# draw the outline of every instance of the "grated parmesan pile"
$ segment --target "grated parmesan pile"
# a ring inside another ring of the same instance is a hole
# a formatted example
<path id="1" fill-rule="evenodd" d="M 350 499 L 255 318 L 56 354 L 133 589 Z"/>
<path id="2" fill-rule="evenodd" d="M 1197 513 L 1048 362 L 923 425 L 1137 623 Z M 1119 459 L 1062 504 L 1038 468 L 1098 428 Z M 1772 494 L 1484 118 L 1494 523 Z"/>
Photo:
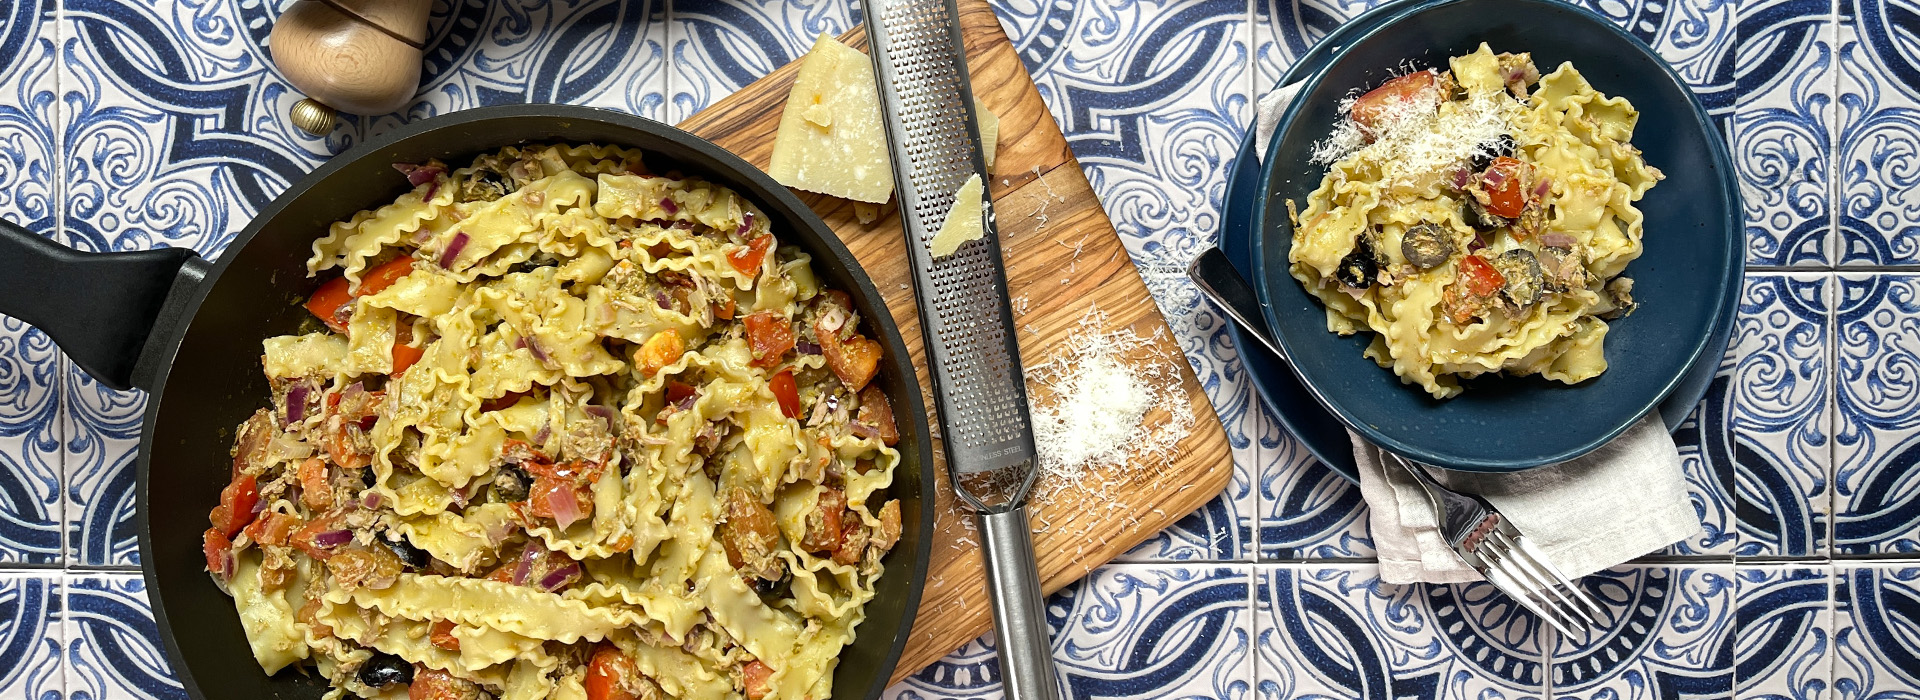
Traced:
<path id="1" fill-rule="evenodd" d="M 1195 420 L 1181 385 L 1181 376 L 1150 338 L 1141 337 L 1129 327 L 1105 332 L 1106 314 L 1095 307 L 1083 316 L 1065 351 L 1026 371 L 1034 396 L 1031 412 L 1042 471 L 1033 496 L 1044 499 L 1076 486 L 1096 493 L 1108 493 L 1130 470 L 1171 463 L 1180 442 L 1188 434 Z"/>
<path id="2" fill-rule="evenodd" d="M 1389 185 L 1414 185 L 1488 150 L 1499 137 L 1514 131 L 1507 112 L 1519 104 L 1505 92 L 1477 94 L 1466 100 L 1444 102 L 1438 111 L 1417 101 L 1392 101 L 1383 112 L 1383 125 L 1370 143 L 1360 127 L 1350 116 L 1355 99 L 1351 96 L 1339 104 L 1340 118 L 1330 135 L 1313 145 L 1311 159 L 1315 164 L 1330 165 L 1355 155 L 1380 167 L 1383 182 Z"/>

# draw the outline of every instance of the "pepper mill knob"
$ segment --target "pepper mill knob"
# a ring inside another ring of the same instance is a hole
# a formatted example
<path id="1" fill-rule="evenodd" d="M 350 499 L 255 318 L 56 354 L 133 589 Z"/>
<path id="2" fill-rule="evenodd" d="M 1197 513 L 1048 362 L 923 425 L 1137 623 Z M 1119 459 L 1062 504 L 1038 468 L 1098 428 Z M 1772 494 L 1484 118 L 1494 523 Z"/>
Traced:
<path id="1" fill-rule="evenodd" d="M 336 110 L 363 115 L 384 114 L 398 110 L 410 100 L 418 88 L 431 0 L 301 0 L 288 9 L 275 24 L 269 39 L 271 55 L 286 79 L 309 97 L 294 105 L 288 118 L 296 127 L 323 137 L 337 125 Z"/>

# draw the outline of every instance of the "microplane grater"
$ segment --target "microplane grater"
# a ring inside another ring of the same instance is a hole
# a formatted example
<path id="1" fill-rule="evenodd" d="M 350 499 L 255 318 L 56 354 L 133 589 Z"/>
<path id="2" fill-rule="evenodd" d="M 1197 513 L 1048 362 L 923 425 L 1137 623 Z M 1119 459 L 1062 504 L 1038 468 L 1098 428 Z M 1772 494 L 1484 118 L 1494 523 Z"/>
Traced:
<path id="1" fill-rule="evenodd" d="M 994 511 L 1019 505 L 1037 472 L 1037 459 L 1004 268 L 990 198 L 982 195 L 984 237 L 943 258 L 933 258 L 928 243 L 954 204 L 954 195 L 970 176 L 977 175 L 989 186 L 965 64 L 957 10 L 952 0 L 868 0 L 867 27 L 895 173 L 896 189 L 918 296 L 949 468 L 961 496 L 977 508 Z"/>
<path id="2" fill-rule="evenodd" d="M 865 0 L 863 8 L 906 238 L 950 477 L 957 495 L 974 508 L 992 610 L 1003 691 L 1011 700 L 1059 700 L 1061 692 L 1054 666 L 1025 500 L 1039 469 L 1006 279 L 990 196 L 981 193 L 983 239 L 965 243 L 950 255 L 935 259 L 928 245 L 970 176 L 990 186 L 980 141 L 955 0 Z"/>

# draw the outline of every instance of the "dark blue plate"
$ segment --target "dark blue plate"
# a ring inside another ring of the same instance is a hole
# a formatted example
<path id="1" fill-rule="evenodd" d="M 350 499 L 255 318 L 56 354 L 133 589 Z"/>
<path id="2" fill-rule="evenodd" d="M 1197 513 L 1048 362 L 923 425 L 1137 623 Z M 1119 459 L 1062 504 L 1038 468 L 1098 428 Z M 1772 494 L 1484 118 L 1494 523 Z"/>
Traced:
<path id="1" fill-rule="evenodd" d="M 1574 388 L 1534 379 L 1487 378 L 1470 383 L 1468 396 L 1437 402 L 1359 356 L 1364 343 L 1325 332 L 1322 308 L 1285 273 L 1286 224 L 1283 213 L 1265 229 L 1278 243 L 1279 274 L 1261 289 L 1268 303 L 1294 296 L 1296 318 L 1308 319 L 1281 340 L 1323 348 L 1315 360 L 1338 368 L 1328 395 L 1337 409 L 1360 410 L 1375 420 L 1359 423 L 1371 439 L 1427 461 L 1468 470 L 1509 471 L 1565 460 L 1606 442 L 1655 405 L 1670 429 L 1683 419 L 1708 388 L 1730 335 L 1741 273 L 1737 223 L 1739 209 L 1725 150 L 1693 96 L 1658 58 L 1604 20 L 1567 5 L 1527 0 L 1419 0 L 1386 4 L 1342 26 L 1306 54 L 1278 84 L 1322 76 L 1333 55 L 1350 43 L 1366 44 L 1377 59 L 1383 41 L 1401 41 L 1401 57 L 1434 62 L 1471 49 L 1483 37 L 1500 50 L 1531 50 L 1546 70 L 1572 59 L 1603 92 L 1626 95 L 1643 112 L 1635 143 L 1671 175 L 1641 203 L 1649 218 L 1648 254 L 1628 269 L 1646 290 L 1638 295 L 1650 305 L 1614 328 L 1607 341 L 1611 372 Z M 1341 423 L 1317 403 L 1281 361 L 1263 351 L 1242 351 L 1243 361 L 1270 410 L 1320 460 L 1351 479 L 1354 475 L 1350 447 Z M 1242 273 L 1255 273 L 1261 237 L 1253 235 L 1266 203 L 1257 184 L 1267 174 L 1255 158 L 1249 135 L 1230 176 L 1220 245 Z M 1274 180 L 1285 199 L 1290 177 L 1303 184 L 1291 195 L 1301 199 L 1318 183 L 1318 168 L 1300 165 Z M 1348 86 L 1323 90 L 1334 94 L 1381 80 L 1381 71 L 1355 62 Z M 1461 48 L 1423 38 L 1469 16 L 1474 28 L 1453 33 Z M 1549 21 L 1549 36 L 1523 39 L 1517 25 L 1536 26 Z M 1254 347 L 1238 328 L 1228 327 L 1238 348 Z M 1690 239 L 1657 236 L 1659 230 L 1697 232 Z M 1273 148 L 1286 148 L 1286 120 Z M 1672 249 L 1689 243 L 1694 250 L 1681 257 Z M 1653 303 L 1671 301 L 1670 308 L 1654 314 Z M 1607 52 L 1608 60 L 1593 60 L 1595 50 Z M 1301 119 L 1299 101 L 1288 119 Z M 1331 124 L 1331 107 L 1318 123 Z M 1572 20 L 1556 11 L 1578 12 Z M 1282 317 L 1269 307 L 1269 321 Z"/>

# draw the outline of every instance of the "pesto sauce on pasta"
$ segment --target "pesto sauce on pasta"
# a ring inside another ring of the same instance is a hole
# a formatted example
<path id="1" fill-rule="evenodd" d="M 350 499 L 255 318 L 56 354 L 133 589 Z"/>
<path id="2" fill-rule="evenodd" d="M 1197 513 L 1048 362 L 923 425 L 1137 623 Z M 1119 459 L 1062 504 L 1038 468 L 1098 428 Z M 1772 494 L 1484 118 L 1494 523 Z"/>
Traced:
<path id="1" fill-rule="evenodd" d="M 873 380 L 881 357 L 844 292 L 821 289 L 802 250 L 779 246 L 769 219 L 734 191 L 700 179 L 649 173 L 638 151 L 606 146 L 510 147 L 454 171 L 438 163 L 400 166 L 414 186 L 391 204 L 356 214 L 314 243 L 308 271 L 331 280 L 307 303 L 327 328 L 264 340 L 263 362 L 273 401 L 238 428 L 233 479 L 206 535 L 209 570 L 233 596 L 256 659 L 267 673 L 309 662 L 334 686 L 330 696 L 397 697 L 417 685 L 431 697 L 587 697 L 615 686 L 631 698 L 828 698 L 837 655 L 851 641 L 901 527 L 899 504 L 885 496 L 900 458 L 891 407 Z"/>
<path id="2" fill-rule="evenodd" d="M 1608 367 L 1601 347 L 1611 320 L 1631 311 L 1631 280 L 1620 275 L 1641 252 L 1642 214 L 1634 205 L 1662 176 L 1629 142 L 1638 115 L 1626 99 L 1599 94 L 1570 63 L 1540 77 L 1527 54 L 1496 54 L 1484 43 L 1476 52 L 1450 59 L 1448 68 L 1405 75 L 1353 101 L 1335 134 L 1315 149 L 1332 166 L 1293 220 L 1290 273 L 1325 305 L 1329 331 L 1344 335 L 1371 330 L 1375 335 L 1365 355 L 1439 399 L 1463 392 L 1458 380 L 1489 373 L 1535 374 L 1571 385 L 1599 375 Z"/>

